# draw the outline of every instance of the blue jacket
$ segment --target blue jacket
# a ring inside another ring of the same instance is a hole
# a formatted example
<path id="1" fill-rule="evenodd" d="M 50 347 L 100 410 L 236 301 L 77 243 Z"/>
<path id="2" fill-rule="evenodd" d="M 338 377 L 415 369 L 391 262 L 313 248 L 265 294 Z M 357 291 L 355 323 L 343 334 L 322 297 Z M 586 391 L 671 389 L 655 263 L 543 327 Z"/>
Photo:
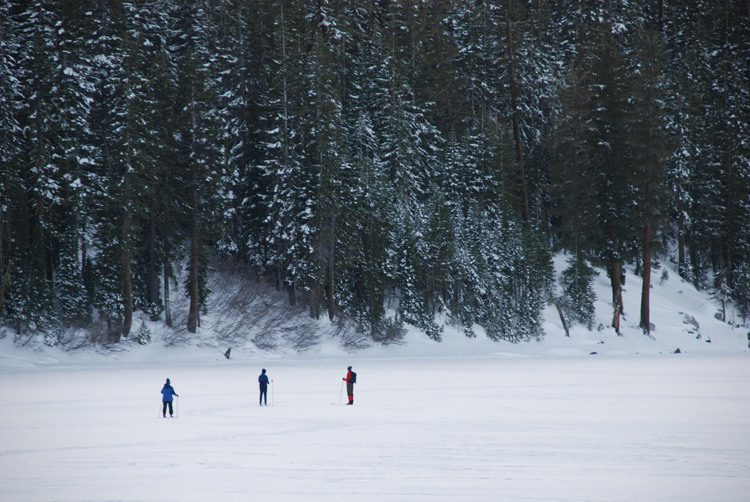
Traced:
<path id="1" fill-rule="evenodd" d="M 163 401 L 165 402 L 169 402 L 173 401 L 173 396 L 175 396 L 179 397 L 176 393 L 171 385 L 167 384 L 166 383 L 161 391 L 163 395 Z"/>
<path id="2" fill-rule="evenodd" d="M 260 375 L 258 380 L 261 386 L 266 386 L 269 384 L 269 380 L 267 375 L 265 373 Z"/>

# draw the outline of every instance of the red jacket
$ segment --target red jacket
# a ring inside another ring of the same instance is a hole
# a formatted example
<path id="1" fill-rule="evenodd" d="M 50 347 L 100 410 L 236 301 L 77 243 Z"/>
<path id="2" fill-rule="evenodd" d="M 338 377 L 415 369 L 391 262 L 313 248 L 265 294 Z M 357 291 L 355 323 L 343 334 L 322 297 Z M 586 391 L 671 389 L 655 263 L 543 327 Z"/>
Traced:
<path id="1" fill-rule="evenodd" d="M 345 380 L 346 382 L 350 382 L 352 377 L 352 372 L 353 371 L 349 370 L 346 376 Z"/>

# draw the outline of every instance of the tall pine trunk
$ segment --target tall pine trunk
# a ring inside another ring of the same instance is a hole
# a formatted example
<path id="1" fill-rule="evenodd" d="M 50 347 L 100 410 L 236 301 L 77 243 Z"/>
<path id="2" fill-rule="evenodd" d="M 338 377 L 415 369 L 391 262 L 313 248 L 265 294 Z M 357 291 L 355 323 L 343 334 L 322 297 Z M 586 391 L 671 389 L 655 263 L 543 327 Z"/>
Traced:
<path id="1" fill-rule="evenodd" d="M 683 195 L 682 187 L 680 187 L 677 203 L 678 215 L 678 272 L 681 278 L 685 278 L 687 271 L 686 253 L 685 249 L 686 245 L 686 238 L 685 240 L 686 231 L 684 207 L 684 203 L 682 199 Z"/>
<path id="2" fill-rule="evenodd" d="M 328 277 L 328 312 L 329 318 L 332 322 L 335 312 L 335 307 L 334 292 L 335 286 L 334 282 L 335 276 L 335 263 L 334 256 L 335 240 L 332 234 L 331 238 L 330 249 L 329 279 Z"/>
<path id="3" fill-rule="evenodd" d="M 152 214 L 149 219 L 149 230 L 148 253 L 149 254 L 148 263 L 149 300 L 152 306 L 158 305 L 159 300 L 159 280 L 157 268 L 156 245 L 157 247 L 156 222 L 156 217 Z"/>
<path id="4" fill-rule="evenodd" d="M 520 118 L 517 103 L 517 97 L 518 91 L 515 76 L 514 59 L 514 55 L 512 43 L 512 23 L 510 19 L 506 19 L 507 35 L 507 46 L 509 70 L 509 81 L 511 100 L 513 127 L 516 151 L 516 159 L 518 164 L 519 176 L 519 186 L 522 222 L 529 222 L 529 212 L 528 199 L 525 176 L 525 172 L 522 141 L 520 129 Z"/>
<path id="5" fill-rule="evenodd" d="M 191 227 L 190 254 L 190 261 L 189 294 L 190 304 L 187 324 L 187 328 L 190 333 L 195 333 L 197 330 L 200 304 L 199 291 L 199 247 L 197 205 L 197 198 L 194 189 L 192 195 L 193 213 Z"/>
<path id="6" fill-rule="evenodd" d="M 171 253 L 170 244 L 168 223 L 170 219 L 169 205 L 165 203 L 164 216 L 164 223 L 162 227 L 164 243 L 163 255 L 164 259 L 163 268 L 164 307 L 165 324 L 171 328 L 173 324 L 171 313 L 170 290 L 169 282 L 171 274 Z"/>
<path id="7" fill-rule="evenodd" d="M 296 295 L 295 288 L 293 283 L 289 282 L 286 286 L 289 300 L 289 304 L 292 306 L 296 306 Z"/>
<path id="8" fill-rule="evenodd" d="M 652 202 L 652 183 L 651 179 L 653 175 L 651 144 L 652 140 L 653 124 L 652 114 L 650 115 L 648 127 L 646 151 L 646 158 L 645 162 L 647 167 L 645 191 L 644 196 L 644 231 L 643 254 L 643 273 L 641 307 L 641 315 L 640 326 L 645 332 L 650 334 L 650 298 L 651 276 L 651 256 L 652 234 L 652 215 L 653 211 Z"/>
<path id="9" fill-rule="evenodd" d="M 123 324 L 121 332 L 125 338 L 129 335 L 132 323 L 133 311 L 132 272 L 130 245 L 131 224 L 132 224 L 130 211 L 128 207 L 125 212 L 122 234 L 123 242 L 122 259 L 123 281 Z M 116 341 L 119 342 L 119 335 Z"/>
<path id="10" fill-rule="evenodd" d="M 643 272 L 640 327 L 647 333 L 650 333 L 650 298 L 651 276 L 651 246 L 652 236 L 651 213 L 650 199 L 651 193 L 651 183 L 647 181 L 646 188 L 646 212 L 644 226 L 643 261 Z"/>
<path id="11" fill-rule="evenodd" d="M 4 206 L 0 206 L 0 315 L 2 317 L 5 295 L 10 283 L 10 266 L 4 266 L 5 259 L 4 248 L 5 242 L 4 238 L 5 234 L 5 226 L 6 212 Z M 3 186 L 7 186 L 3 176 L 0 180 L 0 184 Z"/>
<path id="12" fill-rule="evenodd" d="M 622 286 L 620 281 L 621 271 L 620 263 L 617 257 L 618 242 L 615 230 L 614 222 L 613 221 L 609 223 L 609 231 L 612 244 L 609 254 L 609 266 L 610 272 L 614 311 L 616 315 L 624 310 L 622 295 Z"/>
<path id="13" fill-rule="evenodd" d="M 165 323 L 170 329 L 173 324 L 171 313 L 170 296 L 169 275 L 169 271 L 168 260 L 164 267 L 163 282 L 164 291 Z"/>

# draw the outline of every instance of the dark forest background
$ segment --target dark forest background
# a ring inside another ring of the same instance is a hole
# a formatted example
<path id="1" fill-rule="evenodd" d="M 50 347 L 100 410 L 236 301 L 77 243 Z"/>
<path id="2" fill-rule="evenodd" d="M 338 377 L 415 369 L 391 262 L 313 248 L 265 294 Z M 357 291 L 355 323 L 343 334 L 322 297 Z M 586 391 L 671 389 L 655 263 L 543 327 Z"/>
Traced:
<path id="1" fill-rule="evenodd" d="M 43 332 L 49 344 L 61 342 L 69 330 L 102 328 L 110 345 L 131 334 L 134 311 L 173 326 L 175 298 L 187 298 L 180 321 L 193 334 L 208 310 L 210 269 L 276 288 L 294 311 L 346 323 L 375 342 L 397 341 L 408 322 L 439 341 L 442 328 L 434 319 L 442 313 L 472 337 L 477 324 L 492 338 L 516 341 L 541 337 L 540 312 L 548 302 L 556 302 L 569 323 L 591 324 L 594 318 L 592 285 L 597 269 L 606 271 L 612 284 L 612 313 L 640 313 L 640 326 L 649 333 L 649 280 L 661 260 L 674 260 L 682 278 L 712 292 L 722 308 L 731 301 L 744 320 L 750 311 L 750 2 L 746 0 L 505 0 L 379 0 L 163 0 L 141 1 L 95 0 L 0 1 L 0 321 L 25 341 Z M 622 305 L 623 264 L 630 264 L 645 278 L 641 305 Z M 551 257 L 565 250 L 568 266 L 557 278 Z"/>

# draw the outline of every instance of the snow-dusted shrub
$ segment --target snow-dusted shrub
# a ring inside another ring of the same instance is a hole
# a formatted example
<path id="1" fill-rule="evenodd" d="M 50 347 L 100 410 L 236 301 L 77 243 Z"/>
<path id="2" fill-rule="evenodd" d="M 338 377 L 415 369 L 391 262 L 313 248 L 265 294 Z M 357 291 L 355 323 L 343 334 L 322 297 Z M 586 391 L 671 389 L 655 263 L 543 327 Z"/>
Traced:
<path id="1" fill-rule="evenodd" d="M 136 341 L 141 345 L 146 345 L 151 342 L 152 334 L 145 321 L 142 321 L 141 326 L 136 336 Z"/>
<path id="2" fill-rule="evenodd" d="M 44 333 L 44 344 L 47 346 L 52 347 L 60 345 L 64 339 L 64 330 L 59 326 L 53 326 Z"/>
<path id="3" fill-rule="evenodd" d="M 576 322 L 586 325 L 591 329 L 595 313 L 594 304 L 596 296 L 593 290 L 593 282 L 598 273 L 584 260 L 577 260 L 572 256 L 568 261 L 568 266 L 561 275 L 560 282 L 563 292 L 561 307 L 571 323 Z"/>
<path id="4" fill-rule="evenodd" d="M 383 319 L 373 330 L 371 337 L 375 342 L 385 345 L 401 343 L 406 333 L 403 321 L 401 319 L 393 317 L 384 317 Z"/>

